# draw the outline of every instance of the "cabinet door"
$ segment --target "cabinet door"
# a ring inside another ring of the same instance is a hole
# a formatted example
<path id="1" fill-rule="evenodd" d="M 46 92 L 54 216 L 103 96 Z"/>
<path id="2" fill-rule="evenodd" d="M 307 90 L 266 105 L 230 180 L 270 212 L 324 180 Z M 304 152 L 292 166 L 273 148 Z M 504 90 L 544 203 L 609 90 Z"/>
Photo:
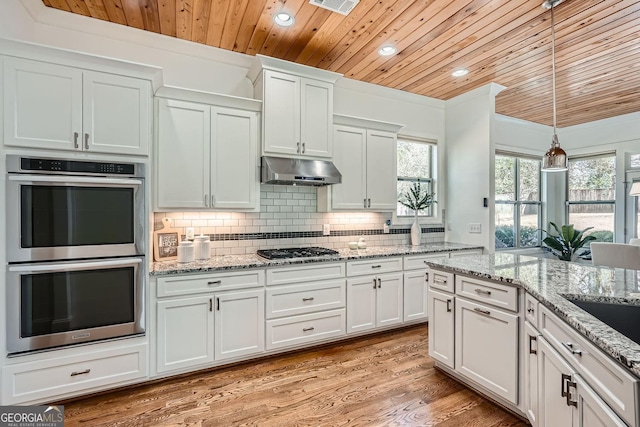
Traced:
<path id="1" fill-rule="evenodd" d="M 429 321 L 428 325 L 429 331 L 428 337 L 429 355 L 436 360 L 453 369 L 454 367 L 454 327 L 455 323 L 454 302 L 454 295 L 431 289 L 428 290 L 428 303 Z"/>
<path id="2" fill-rule="evenodd" d="M 321 157 L 331 157 L 333 145 L 332 125 L 333 121 L 333 86 L 331 83 L 302 78 L 301 81 L 301 110 L 300 114 L 301 120 L 301 153 L 308 156 Z"/>
<path id="3" fill-rule="evenodd" d="M 380 327 L 402 323 L 403 319 L 403 277 L 402 273 L 395 273 L 397 274 L 377 275 L 376 314 L 376 326 Z"/>
<path id="4" fill-rule="evenodd" d="M 257 131 L 258 117 L 256 112 L 217 107 L 211 107 L 211 206 L 217 208 L 227 208 L 256 209 L 259 197 L 258 193 L 257 158 L 256 154 L 258 133 Z"/>
<path id="5" fill-rule="evenodd" d="M 427 300 L 428 274 L 426 269 L 404 273 L 404 320 L 405 322 L 427 318 Z"/>
<path id="6" fill-rule="evenodd" d="M 539 426 L 538 419 L 538 358 L 537 341 L 540 334 L 529 322 L 525 322 L 523 347 L 524 351 L 523 357 L 524 361 L 524 370 L 523 374 L 524 386 L 524 406 L 525 412 L 529 421 L 533 427 Z"/>
<path id="7" fill-rule="evenodd" d="M 456 300 L 455 363 L 457 371 L 512 403 L 518 405 L 518 379 L 519 375 L 518 366 L 518 316 L 503 311 L 489 306 L 471 302 L 459 296 Z"/>
<path id="8" fill-rule="evenodd" d="M 618 417 L 596 392 L 588 386 L 578 374 L 572 376 L 573 380 L 576 384 L 571 397 L 573 401 L 577 401 L 577 408 L 574 408 L 573 427 L 623 427 L 627 425 L 620 417 Z"/>
<path id="9" fill-rule="evenodd" d="M 538 363 L 538 402 L 539 406 L 538 421 L 538 425 L 543 426 L 571 426 L 573 417 L 572 406 L 568 406 L 564 395 L 566 381 L 563 381 L 562 375 L 572 375 L 573 371 L 569 364 L 550 345 L 544 338 L 540 336 L 537 341 Z"/>
<path id="10" fill-rule="evenodd" d="M 96 72 L 84 71 L 83 76 L 83 136 L 82 141 L 84 149 L 92 152 L 124 154 L 129 155 L 149 155 L 151 100 L 151 90 L 149 81 L 128 77 Z"/>
<path id="11" fill-rule="evenodd" d="M 335 126 L 334 131 L 334 163 L 336 167 L 342 175 L 342 183 L 331 186 L 331 203 L 333 209 L 363 210 L 366 206 L 366 130 L 344 126 Z"/>
<path id="12" fill-rule="evenodd" d="M 214 316 L 212 308 L 212 299 L 208 296 L 195 297 L 162 301 L 157 303 L 157 372 L 163 372 L 206 364 L 214 361 Z"/>
<path id="13" fill-rule="evenodd" d="M 215 313 L 215 360 L 221 360 L 258 353 L 264 351 L 265 318 L 264 289 L 220 294 L 216 294 L 215 299 L 216 308 Z"/>
<path id="14" fill-rule="evenodd" d="M 72 68 L 34 61 L 12 59 L 6 58 L 4 62 L 3 90 L 4 94 L 4 144 L 13 146 L 52 149 L 72 150 L 81 148 L 82 124 L 82 71 Z"/>
<path id="15" fill-rule="evenodd" d="M 160 98 L 158 102 L 158 138 L 156 184 L 157 203 L 159 208 L 203 208 L 208 206 L 209 195 L 210 129 L 210 107 L 206 105 Z"/>
<path id="16" fill-rule="evenodd" d="M 347 280 L 347 333 L 351 333 L 373 329 L 376 325 L 376 300 L 377 280 L 373 275 L 360 278 Z"/>
<path id="17" fill-rule="evenodd" d="M 294 155 L 298 154 L 300 146 L 300 77 L 268 70 L 264 70 L 264 79 L 263 118 L 264 142 L 263 149 L 265 153 L 276 153 Z"/>
<path id="18" fill-rule="evenodd" d="M 374 210 L 379 210 L 394 211 L 397 207 L 397 177 L 396 172 L 397 168 L 396 159 L 397 153 L 396 138 L 396 134 L 387 132 L 367 130 L 366 172 L 368 207 Z"/>

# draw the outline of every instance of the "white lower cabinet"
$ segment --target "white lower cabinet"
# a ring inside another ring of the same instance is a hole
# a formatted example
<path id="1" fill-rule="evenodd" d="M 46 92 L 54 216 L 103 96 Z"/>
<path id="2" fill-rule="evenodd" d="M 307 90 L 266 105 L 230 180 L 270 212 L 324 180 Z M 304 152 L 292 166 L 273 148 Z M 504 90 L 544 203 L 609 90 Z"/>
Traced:
<path id="1" fill-rule="evenodd" d="M 398 324 L 403 322 L 403 273 L 390 273 L 381 275 L 353 278 L 347 279 L 347 333 L 353 333 L 390 325 Z"/>
<path id="2" fill-rule="evenodd" d="M 540 424 L 538 415 L 539 411 L 538 376 L 538 346 L 537 342 L 540 334 L 527 320 L 524 326 L 524 341 L 523 345 L 524 351 L 523 360 L 524 360 L 522 376 L 524 383 L 524 411 L 532 427 L 536 427 Z"/>
<path id="3" fill-rule="evenodd" d="M 404 272 L 404 288 L 403 292 L 404 304 L 404 321 L 409 322 L 415 320 L 425 319 L 428 317 L 427 300 L 428 278 L 428 272 L 418 271 Z"/>
<path id="4" fill-rule="evenodd" d="M 538 425 L 542 426 L 605 427 L 622 427 L 627 425 L 593 390 L 570 365 L 544 338 L 540 337 L 538 343 L 538 377 L 539 399 L 539 421 Z"/>
<path id="5" fill-rule="evenodd" d="M 455 342 L 454 327 L 455 323 L 454 302 L 454 295 L 430 288 L 428 296 L 429 326 L 428 342 L 429 348 L 429 355 L 436 360 L 452 369 L 454 368 L 454 356 Z"/>
<path id="6" fill-rule="evenodd" d="M 212 295 L 205 295 L 195 297 L 171 299 L 157 302 L 157 331 L 156 335 L 157 343 L 157 372 L 165 372 L 214 362 L 214 320 Z"/>
<path id="7" fill-rule="evenodd" d="M 264 342 L 265 301 L 263 289 L 246 291 L 221 293 L 215 295 L 215 360 L 221 360 L 258 353 L 263 351 L 265 347 Z"/>
<path id="8" fill-rule="evenodd" d="M 56 400 L 141 381 L 148 377 L 147 366 L 148 355 L 146 343 L 118 347 L 96 351 L 79 352 L 77 354 L 7 365 L 2 368 L 2 394 L 1 405 L 24 404 Z"/>
<path id="9" fill-rule="evenodd" d="M 517 405 L 518 401 L 518 345 L 518 316 L 489 306 L 466 300 L 465 298 L 457 297 L 455 311 L 456 315 L 455 344 L 455 369 L 460 373 L 498 395 Z"/>
<path id="10" fill-rule="evenodd" d="M 228 359 L 236 359 L 263 352 L 265 347 L 264 334 L 265 311 L 264 270 L 245 271 L 203 275 L 168 276 L 157 279 L 156 294 L 156 327 L 155 331 L 156 373 L 161 374 L 172 372 L 187 371 L 191 368 L 204 368 Z"/>

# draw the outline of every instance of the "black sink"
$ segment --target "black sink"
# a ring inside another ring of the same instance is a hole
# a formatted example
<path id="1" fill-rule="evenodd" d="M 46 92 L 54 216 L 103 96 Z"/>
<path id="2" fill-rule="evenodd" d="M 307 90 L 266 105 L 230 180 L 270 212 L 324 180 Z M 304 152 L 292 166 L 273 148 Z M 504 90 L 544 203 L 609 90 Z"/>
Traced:
<path id="1" fill-rule="evenodd" d="M 640 345 L 640 305 L 612 304 L 614 303 L 594 302 L 566 298 L 571 302 L 609 326 L 627 337 Z"/>

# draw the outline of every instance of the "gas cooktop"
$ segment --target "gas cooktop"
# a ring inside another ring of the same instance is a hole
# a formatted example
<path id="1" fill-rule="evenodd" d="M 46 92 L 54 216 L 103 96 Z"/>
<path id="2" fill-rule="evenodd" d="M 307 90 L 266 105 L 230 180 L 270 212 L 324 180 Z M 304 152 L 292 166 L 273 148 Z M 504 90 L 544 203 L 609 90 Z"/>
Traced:
<path id="1" fill-rule="evenodd" d="M 306 257 L 315 257 L 333 255 L 338 255 L 338 251 L 320 247 L 308 247 L 304 248 L 288 248 L 264 250 L 258 250 L 257 255 L 270 260 L 275 259 L 282 259 Z"/>

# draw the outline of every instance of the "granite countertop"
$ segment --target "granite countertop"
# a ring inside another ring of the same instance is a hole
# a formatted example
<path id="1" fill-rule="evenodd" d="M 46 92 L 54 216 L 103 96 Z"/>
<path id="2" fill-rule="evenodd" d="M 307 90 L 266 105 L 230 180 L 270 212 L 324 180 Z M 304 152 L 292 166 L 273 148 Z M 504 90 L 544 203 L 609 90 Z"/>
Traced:
<path id="1" fill-rule="evenodd" d="M 472 256 L 459 259 L 453 258 L 440 261 L 427 262 L 431 267 L 444 269 L 484 279 L 489 279 L 520 286 L 605 352 L 628 368 L 631 372 L 640 378 L 640 344 L 636 343 L 570 302 L 565 297 L 578 300 L 624 304 L 640 306 L 640 271 L 594 266 L 514 254 L 498 253 L 492 255 Z"/>
<path id="2" fill-rule="evenodd" d="M 272 260 L 268 260 L 254 254 L 240 255 L 231 255 L 215 256 L 208 260 L 188 263 L 179 263 L 175 260 L 171 261 L 154 262 L 150 269 L 150 275 L 155 276 L 178 274 L 184 274 L 259 268 L 310 263 L 342 261 L 397 256 L 459 251 L 463 250 L 482 249 L 482 246 L 453 243 L 435 243 L 418 246 L 383 246 L 357 250 L 343 249 L 336 249 L 339 253 L 334 256 Z"/>

